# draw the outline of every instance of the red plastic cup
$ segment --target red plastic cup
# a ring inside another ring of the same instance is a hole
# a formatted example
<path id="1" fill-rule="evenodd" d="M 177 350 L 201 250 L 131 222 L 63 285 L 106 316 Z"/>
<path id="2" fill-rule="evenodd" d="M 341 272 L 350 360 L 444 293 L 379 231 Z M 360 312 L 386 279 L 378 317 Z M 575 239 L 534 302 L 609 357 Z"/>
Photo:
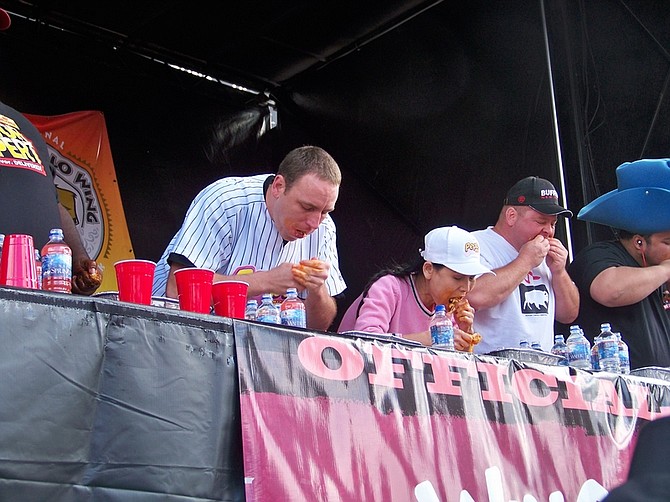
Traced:
<path id="1" fill-rule="evenodd" d="M 121 301 L 146 305 L 151 305 L 153 281 L 156 263 L 148 260 L 131 259 L 119 261 L 114 264 L 116 274 L 118 289 L 118 299 Z"/>
<path id="2" fill-rule="evenodd" d="M 214 271 L 208 269 L 191 267 L 177 270 L 174 274 L 176 282 L 180 308 L 191 312 L 202 313 L 210 313 L 211 309 L 212 291 Z"/>
<path id="3" fill-rule="evenodd" d="M 8 286 L 37 289 L 37 273 L 35 264 L 34 245 L 32 236 L 24 234 L 10 234 L 5 236 L 0 263 L 0 284 Z"/>
<path id="4" fill-rule="evenodd" d="M 214 283 L 212 287 L 212 295 L 215 314 L 226 317 L 244 319 L 245 313 L 247 295 L 249 284 L 245 282 L 229 280 L 230 281 L 219 281 Z"/>

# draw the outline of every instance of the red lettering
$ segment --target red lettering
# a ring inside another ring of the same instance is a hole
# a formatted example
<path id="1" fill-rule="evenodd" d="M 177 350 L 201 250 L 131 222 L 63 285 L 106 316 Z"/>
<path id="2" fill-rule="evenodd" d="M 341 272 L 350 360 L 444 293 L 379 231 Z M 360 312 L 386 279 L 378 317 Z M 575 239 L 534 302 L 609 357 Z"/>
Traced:
<path id="1" fill-rule="evenodd" d="M 306 369 L 315 375 L 326 379 L 342 381 L 355 379 L 362 374 L 364 367 L 363 357 L 358 350 L 349 343 L 343 340 L 338 340 L 331 337 L 318 337 L 314 336 L 305 338 L 298 347 L 297 354 L 300 361 Z M 338 353 L 342 362 L 339 368 L 333 369 L 326 366 L 322 358 L 322 352 L 327 349 L 332 349 Z"/>
<path id="2" fill-rule="evenodd" d="M 558 398 L 557 383 L 555 376 L 546 374 L 538 370 L 531 368 L 526 368 L 516 371 L 513 375 L 511 381 L 511 385 L 520 401 L 528 405 L 535 406 L 549 406 L 556 402 Z M 549 392 L 539 392 L 534 389 L 534 382 L 540 383 L 541 388 Z"/>

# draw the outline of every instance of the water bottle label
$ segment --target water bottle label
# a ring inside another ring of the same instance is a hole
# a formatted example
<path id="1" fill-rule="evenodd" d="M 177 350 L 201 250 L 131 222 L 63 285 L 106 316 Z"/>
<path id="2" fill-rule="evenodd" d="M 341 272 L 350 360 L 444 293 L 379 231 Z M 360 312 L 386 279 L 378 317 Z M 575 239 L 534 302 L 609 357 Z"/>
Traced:
<path id="1" fill-rule="evenodd" d="M 445 325 L 430 326 L 430 331 L 433 345 L 438 346 L 445 346 L 453 349 L 454 341 L 454 335 L 453 326 Z"/>
<path id="2" fill-rule="evenodd" d="M 605 359 L 618 359 L 619 355 L 619 350 L 618 343 L 614 340 L 602 340 L 598 345 L 598 355 L 601 362 Z"/>
<path id="3" fill-rule="evenodd" d="M 277 315 L 275 314 L 259 314 L 256 319 L 258 321 L 266 323 L 270 323 L 279 324 L 279 320 Z"/>
<path id="4" fill-rule="evenodd" d="M 568 354 L 568 358 L 570 363 L 579 362 L 586 362 L 590 365 L 590 352 L 588 347 L 584 344 L 579 344 L 571 346 Z"/>
<path id="5" fill-rule="evenodd" d="M 306 327 L 306 318 L 304 309 L 285 309 L 281 311 L 280 317 L 282 325 L 288 326 L 299 327 Z"/>
<path id="6" fill-rule="evenodd" d="M 70 280 L 72 277 L 72 257 L 68 254 L 48 254 L 42 258 L 42 273 L 43 279 L 57 279 Z"/>
<path id="7" fill-rule="evenodd" d="M 630 363 L 628 354 L 624 352 L 619 352 L 620 367 L 625 368 L 629 367 Z"/>

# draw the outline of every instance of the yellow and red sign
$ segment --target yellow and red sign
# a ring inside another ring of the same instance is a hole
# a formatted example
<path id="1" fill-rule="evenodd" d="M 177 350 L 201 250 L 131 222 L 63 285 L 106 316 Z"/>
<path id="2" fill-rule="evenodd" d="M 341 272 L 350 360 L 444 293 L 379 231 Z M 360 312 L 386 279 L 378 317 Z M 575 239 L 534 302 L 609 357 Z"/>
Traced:
<path id="1" fill-rule="evenodd" d="M 59 200 L 72 216 L 89 256 L 105 267 L 102 285 L 98 291 L 113 291 L 118 290 L 113 264 L 117 261 L 134 257 L 120 195 L 103 113 L 96 111 L 83 111 L 55 116 L 25 115 L 43 135 L 49 149 L 49 162 L 55 169 Z"/>

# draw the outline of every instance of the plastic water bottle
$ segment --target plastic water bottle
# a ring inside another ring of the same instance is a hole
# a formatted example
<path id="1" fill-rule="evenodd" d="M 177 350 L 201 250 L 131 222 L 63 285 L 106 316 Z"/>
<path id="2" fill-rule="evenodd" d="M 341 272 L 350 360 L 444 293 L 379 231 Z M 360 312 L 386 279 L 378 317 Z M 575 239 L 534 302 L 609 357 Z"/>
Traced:
<path id="1" fill-rule="evenodd" d="M 600 340 L 598 344 L 598 353 L 600 369 L 607 372 L 618 373 L 620 370 L 619 345 L 615 335 L 611 330 L 611 327 L 609 323 L 602 323 L 601 325 Z"/>
<path id="2" fill-rule="evenodd" d="M 519 348 L 524 349 L 529 349 L 530 347 L 528 340 L 524 339 L 522 339 L 519 344 Z"/>
<path id="3" fill-rule="evenodd" d="M 559 361 L 558 365 L 563 366 L 569 365 L 569 360 L 568 347 L 565 341 L 563 334 L 556 334 L 554 337 L 554 344 L 551 349 L 551 353 L 558 356 L 564 358 Z"/>
<path id="4" fill-rule="evenodd" d="M 542 348 L 540 343 L 536 341 L 533 341 L 531 344 L 531 349 L 535 350 L 542 351 Z"/>
<path id="5" fill-rule="evenodd" d="M 601 340 L 600 333 L 594 337 L 593 344 L 591 350 L 591 366 L 593 370 L 600 370 L 599 355 L 598 350 L 598 346 Z"/>
<path id="6" fill-rule="evenodd" d="M 582 330 L 578 325 L 570 326 L 570 334 L 565 344 L 568 346 L 568 357 L 569 365 L 581 369 L 591 369 L 591 363 L 590 359 L 591 351 L 591 345 L 584 335 Z"/>
<path id="7" fill-rule="evenodd" d="M 449 316 L 447 315 L 445 306 L 440 304 L 435 307 L 435 311 L 430 323 L 430 331 L 432 342 L 432 347 L 441 348 L 449 350 L 454 350 L 454 331 L 453 324 Z"/>
<path id="8" fill-rule="evenodd" d="M 257 310 L 257 315 L 256 320 L 262 322 L 266 323 L 281 324 L 281 318 L 280 320 L 279 310 L 273 303 L 273 298 L 272 294 L 267 293 L 262 295 L 262 300 L 260 305 Z"/>
<path id="9" fill-rule="evenodd" d="M 630 369 L 629 348 L 626 342 L 622 338 L 621 333 L 615 332 L 614 334 L 617 339 L 619 347 L 620 373 L 625 374 L 630 374 Z"/>
<path id="10" fill-rule="evenodd" d="M 280 312 L 281 324 L 287 326 L 306 328 L 306 317 L 305 306 L 301 299 L 298 297 L 296 288 L 287 288 L 287 298 L 281 303 Z"/>
<path id="11" fill-rule="evenodd" d="M 251 299 L 246 302 L 245 313 L 245 320 L 257 320 L 258 303 L 256 299 Z"/>
<path id="12" fill-rule="evenodd" d="M 55 228 L 50 230 L 48 243 L 42 249 L 42 290 L 61 292 L 64 293 L 71 293 L 72 265 L 72 253 L 70 247 L 64 242 L 63 231 L 59 228 Z"/>

